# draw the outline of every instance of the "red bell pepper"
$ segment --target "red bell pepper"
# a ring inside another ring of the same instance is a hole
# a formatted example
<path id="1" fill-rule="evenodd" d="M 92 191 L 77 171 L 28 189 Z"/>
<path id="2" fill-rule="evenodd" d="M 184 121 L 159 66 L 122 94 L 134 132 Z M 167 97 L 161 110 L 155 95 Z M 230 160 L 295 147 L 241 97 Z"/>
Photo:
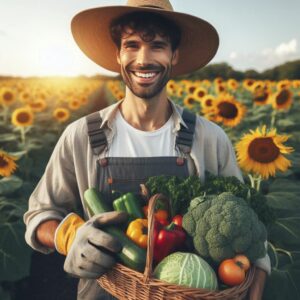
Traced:
<path id="1" fill-rule="evenodd" d="M 154 256 L 153 256 L 155 263 L 159 263 L 162 259 L 171 253 L 175 251 L 184 244 L 186 238 L 186 234 L 184 230 L 179 226 L 173 223 L 173 222 L 167 226 L 163 227 L 159 222 L 155 222 L 154 229 Z"/>
<path id="2" fill-rule="evenodd" d="M 181 227 L 182 227 L 182 222 L 183 216 L 181 215 L 175 215 L 172 220 L 172 222 L 173 222 L 177 225 Z"/>

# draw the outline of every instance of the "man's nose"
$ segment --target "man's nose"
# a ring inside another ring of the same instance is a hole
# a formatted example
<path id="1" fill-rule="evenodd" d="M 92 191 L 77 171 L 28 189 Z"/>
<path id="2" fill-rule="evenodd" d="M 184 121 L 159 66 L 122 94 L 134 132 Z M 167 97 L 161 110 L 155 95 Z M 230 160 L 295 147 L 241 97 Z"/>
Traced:
<path id="1" fill-rule="evenodd" d="M 141 47 L 138 52 L 137 54 L 136 61 L 137 64 L 143 66 L 143 65 L 147 65 L 150 61 L 150 54 L 148 49 L 146 48 L 148 47 Z"/>

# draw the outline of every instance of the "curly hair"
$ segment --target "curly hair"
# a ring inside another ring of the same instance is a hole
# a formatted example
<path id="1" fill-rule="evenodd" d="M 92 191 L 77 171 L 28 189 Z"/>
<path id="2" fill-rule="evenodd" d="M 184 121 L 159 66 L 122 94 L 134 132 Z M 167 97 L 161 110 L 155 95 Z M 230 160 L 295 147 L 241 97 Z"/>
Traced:
<path id="1" fill-rule="evenodd" d="M 178 47 L 180 43 L 181 35 L 181 31 L 179 27 L 172 21 L 158 14 L 145 12 L 133 12 L 120 17 L 112 21 L 110 27 L 110 31 L 112 39 L 119 50 L 121 46 L 121 40 L 123 35 L 128 36 L 138 33 L 142 40 L 146 42 L 150 42 L 155 39 L 156 34 L 166 38 L 170 41 L 171 45 L 172 51 L 175 51 Z"/>

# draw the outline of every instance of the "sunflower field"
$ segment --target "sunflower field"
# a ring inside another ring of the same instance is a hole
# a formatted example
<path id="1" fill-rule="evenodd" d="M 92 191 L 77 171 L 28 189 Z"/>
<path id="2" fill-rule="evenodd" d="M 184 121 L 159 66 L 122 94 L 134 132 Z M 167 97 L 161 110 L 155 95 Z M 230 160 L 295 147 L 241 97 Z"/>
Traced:
<path id="1" fill-rule="evenodd" d="M 0 299 L 13 299 L 9 292 L 12 288 L 11 282 L 15 282 L 29 276 L 32 252 L 25 242 L 24 238 L 25 226 L 23 222 L 23 214 L 27 210 L 29 197 L 44 172 L 45 166 L 58 139 L 67 124 L 95 110 L 95 101 L 93 97 L 100 98 L 97 93 L 103 84 L 100 80 L 68 79 L 10 79 L 0 81 L 0 271 Z"/>
<path id="2" fill-rule="evenodd" d="M 245 182 L 263 194 L 272 216 L 266 224 L 268 231 L 268 251 L 272 265 L 272 272 L 267 281 L 264 293 L 264 299 L 300 299 L 300 187 L 300 124 L 298 120 L 300 113 L 300 80 L 264 81 L 248 79 L 239 82 L 234 79 L 215 78 L 214 80 L 170 80 L 167 85 L 168 96 L 180 105 L 220 125 L 230 138 L 235 149 L 239 165 L 243 172 Z M 84 78 L 55 80 L 50 79 L 9 79 L 0 81 L 0 270 L 0 299 L 12 299 L 7 288 L 7 282 L 15 282 L 30 275 L 32 251 L 25 243 L 24 238 L 25 227 L 23 223 L 23 215 L 27 208 L 29 197 L 43 173 L 54 146 L 67 124 L 99 108 L 97 103 L 105 98 L 106 106 L 122 99 L 125 95 L 124 84 L 116 79 L 104 81 Z"/>

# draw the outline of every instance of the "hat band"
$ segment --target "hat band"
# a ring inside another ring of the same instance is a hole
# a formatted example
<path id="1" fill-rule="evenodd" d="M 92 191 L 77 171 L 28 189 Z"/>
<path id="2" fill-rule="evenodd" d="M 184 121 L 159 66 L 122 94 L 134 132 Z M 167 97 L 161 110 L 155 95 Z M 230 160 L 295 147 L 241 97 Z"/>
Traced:
<path id="1" fill-rule="evenodd" d="M 146 5 L 140 5 L 142 6 L 138 6 L 140 7 L 153 8 L 166 10 L 164 8 L 156 6 Z"/>

